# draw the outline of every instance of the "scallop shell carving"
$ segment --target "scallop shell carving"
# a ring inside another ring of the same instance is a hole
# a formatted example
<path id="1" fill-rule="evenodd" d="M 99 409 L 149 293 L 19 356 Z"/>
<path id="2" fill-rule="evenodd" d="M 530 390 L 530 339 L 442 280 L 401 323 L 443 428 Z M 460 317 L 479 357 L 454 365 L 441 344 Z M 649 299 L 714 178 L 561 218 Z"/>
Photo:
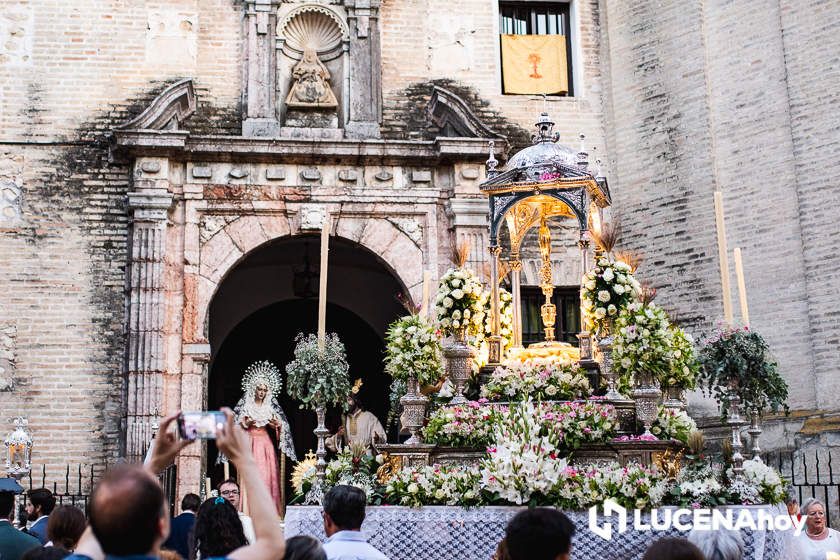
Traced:
<path id="1" fill-rule="evenodd" d="M 337 22 L 328 15 L 319 11 L 304 11 L 298 13 L 287 22 L 282 32 L 287 44 L 291 48 L 301 52 L 308 49 L 312 49 L 320 53 L 329 51 L 339 46 L 343 38 L 343 33 Z"/>

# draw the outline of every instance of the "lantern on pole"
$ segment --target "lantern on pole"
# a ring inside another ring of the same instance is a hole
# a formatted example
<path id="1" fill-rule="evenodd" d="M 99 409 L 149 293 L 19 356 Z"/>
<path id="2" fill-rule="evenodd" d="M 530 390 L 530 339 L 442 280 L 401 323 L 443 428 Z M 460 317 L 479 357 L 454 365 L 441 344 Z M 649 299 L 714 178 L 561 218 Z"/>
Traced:
<path id="1" fill-rule="evenodd" d="M 27 430 L 28 421 L 22 417 L 16 417 L 14 420 L 14 429 L 4 440 L 4 445 L 6 449 L 6 458 L 5 465 L 8 476 L 18 481 L 31 472 L 31 460 L 32 440 Z M 20 521 L 18 498 L 16 494 L 14 526 L 20 527 Z"/>

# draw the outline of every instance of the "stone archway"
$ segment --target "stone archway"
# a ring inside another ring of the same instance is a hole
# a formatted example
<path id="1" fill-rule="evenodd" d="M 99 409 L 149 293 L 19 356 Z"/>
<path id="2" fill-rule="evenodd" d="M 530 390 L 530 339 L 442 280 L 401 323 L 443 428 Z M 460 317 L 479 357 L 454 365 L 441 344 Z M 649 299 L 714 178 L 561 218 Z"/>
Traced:
<path id="1" fill-rule="evenodd" d="M 294 338 L 298 332 L 311 333 L 317 330 L 317 300 L 319 240 L 317 235 L 285 236 L 263 244 L 240 259 L 223 278 L 209 306 L 208 331 L 211 353 L 207 377 L 207 408 L 212 409 L 234 405 L 241 396 L 241 378 L 246 366 L 258 360 L 270 360 L 285 374 L 285 365 L 293 358 Z M 388 397 L 390 380 L 383 368 L 384 335 L 388 324 L 405 312 L 396 296 L 408 292 L 402 282 L 380 257 L 361 245 L 340 237 L 331 238 L 328 292 L 327 331 L 338 333 L 347 350 L 351 378 L 363 378 L 362 396 L 367 407 L 385 423 L 389 408 Z M 299 409 L 299 403 L 284 394 L 279 399 L 289 419 L 297 453 L 301 455 L 315 447 L 313 413 Z M 222 468 L 214 466 L 216 451 L 211 442 L 207 450 L 207 475 L 215 485 L 223 476 Z M 328 416 L 328 425 L 332 430 L 338 427 L 338 411 Z"/>

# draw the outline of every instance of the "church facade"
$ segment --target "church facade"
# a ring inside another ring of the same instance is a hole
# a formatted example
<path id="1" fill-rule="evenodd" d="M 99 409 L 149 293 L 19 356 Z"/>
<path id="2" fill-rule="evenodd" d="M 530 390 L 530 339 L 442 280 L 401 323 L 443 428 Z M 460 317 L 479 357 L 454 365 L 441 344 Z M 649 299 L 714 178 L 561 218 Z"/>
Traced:
<path id="1" fill-rule="evenodd" d="M 332 226 L 328 326 L 347 340 L 354 377 L 364 377 L 371 409 L 385 419 L 388 386 L 380 362 L 386 324 L 402 313 L 396 294 L 419 304 L 425 279 L 435 280 L 451 265 L 451 253 L 468 241 L 470 265 L 482 274 L 487 263 L 487 200 L 479 191 L 491 142 L 500 161 L 527 144 L 533 121 L 542 110 L 554 117 L 563 143 L 584 154 L 607 176 L 626 245 L 644 255 L 639 275 L 659 289 L 659 301 L 698 337 L 718 324 L 723 313 L 711 192 L 724 191 L 730 246 L 743 249 L 752 325 L 766 336 L 791 387 L 791 417 L 768 418 L 766 448 L 833 444 L 837 406 L 830 397 L 837 382 L 838 347 L 833 327 L 840 276 L 834 244 L 840 233 L 828 212 L 840 195 L 833 180 L 839 146 L 835 105 L 840 78 L 829 63 L 838 43 L 825 22 L 840 20 L 840 9 L 823 3 L 692 2 L 661 6 L 603 1 L 541 2 L 410 0 L 187 0 L 102 7 L 95 3 L 10 2 L 0 11 L 0 280 L 0 405 L 4 418 L 26 416 L 35 442 L 34 460 L 56 470 L 66 464 L 142 457 L 161 414 L 231 405 L 239 398 L 241 372 L 250 360 L 272 359 L 282 366 L 297 332 L 314 329 L 319 233 L 326 219 Z M 516 91 L 502 35 L 562 35 L 562 90 L 546 96 Z M 575 232 L 555 226 L 555 282 L 574 298 L 581 272 Z M 178 463 L 181 488 L 194 488 L 213 462 L 205 448 L 193 445 Z M 537 284 L 537 255 L 522 262 L 525 286 Z M 693 411 L 715 423 L 712 405 L 695 394 Z M 303 438 L 315 419 L 289 416 Z"/>

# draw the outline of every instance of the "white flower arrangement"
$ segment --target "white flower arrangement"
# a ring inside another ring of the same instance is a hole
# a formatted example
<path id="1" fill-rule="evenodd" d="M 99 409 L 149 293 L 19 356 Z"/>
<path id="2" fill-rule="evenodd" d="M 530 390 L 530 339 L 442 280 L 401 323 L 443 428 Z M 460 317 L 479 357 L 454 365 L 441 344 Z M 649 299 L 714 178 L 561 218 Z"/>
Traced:
<path id="1" fill-rule="evenodd" d="M 597 262 L 595 267 L 584 275 L 582 282 L 583 289 L 582 294 L 583 309 L 592 322 L 595 335 L 602 336 L 609 332 L 609 328 L 622 310 L 635 300 L 641 288 L 638 282 L 633 276 L 629 265 L 621 261 L 616 261 L 601 257 Z"/>
<path id="2" fill-rule="evenodd" d="M 660 378 L 660 382 L 663 387 L 675 387 L 683 389 L 694 389 L 696 385 L 696 378 L 700 366 L 693 338 L 682 328 L 672 325 L 671 332 L 670 366 L 668 372 Z"/>
<path id="3" fill-rule="evenodd" d="M 644 370 L 654 375 L 657 379 L 661 379 L 669 374 L 671 370 L 672 349 L 673 343 L 671 326 L 665 311 L 653 303 L 632 302 L 622 311 L 615 323 L 615 334 L 613 346 L 614 369 L 619 375 L 629 376 L 638 371 Z"/>
<path id="4" fill-rule="evenodd" d="M 738 495 L 744 504 L 770 503 L 780 503 L 786 498 L 786 484 L 778 472 L 773 468 L 758 460 L 750 460 L 743 461 L 743 474 L 741 482 L 746 484 L 736 484 L 737 480 L 732 469 L 727 470 L 727 475 L 733 482 L 730 489 L 734 494 Z"/>
<path id="5" fill-rule="evenodd" d="M 585 373 L 577 364 L 541 364 L 526 360 L 526 362 L 510 363 L 506 366 L 497 367 L 481 389 L 481 396 L 493 400 L 522 400 L 530 398 L 545 400 L 566 400 L 590 396 L 591 389 Z"/>
<path id="6" fill-rule="evenodd" d="M 685 411 L 659 406 L 657 417 L 651 428 L 651 432 L 660 439 L 674 439 L 687 444 L 689 435 L 697 429 L 696 423 Z"/>
<path id="7" fill-rule="evenodd" d="M 406 380 L 413 372 L 421 386 L 428 385 L 435 385 L 444 375 L 440 343 L 434 328 L 421 315 L 408 315 L 395 321 L 390 325 L 386 334 L 385 370 L 393 379 Z"/>
<path id="8" fill-rule="evenodd" d="M 436 304 L 435 308 L 437 320 L 442 332 L 448 335 L 459 329 L 464 329 L 468 335 L 474 335 L 479 333 L 483 330 L 485 317 L 484 300 L 484 289 L 482 283 L 471 270 L 464 268 L 454 268 L 448 270 L 440 280 L 436 298 Z"/>

